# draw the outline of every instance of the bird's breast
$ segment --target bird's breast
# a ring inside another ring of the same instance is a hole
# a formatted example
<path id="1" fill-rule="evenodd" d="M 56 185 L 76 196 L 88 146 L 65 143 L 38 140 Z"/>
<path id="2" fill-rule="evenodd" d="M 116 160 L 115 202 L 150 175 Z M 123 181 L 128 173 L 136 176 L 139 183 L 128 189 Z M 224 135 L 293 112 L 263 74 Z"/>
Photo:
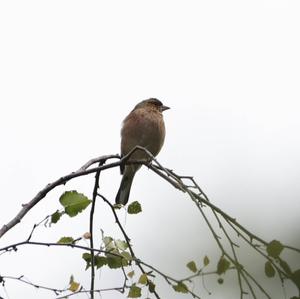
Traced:
<path id="1" fill-rule="evenodd" d="M 152 112 L 140 111 L 132 111 L 129 115 L 124 121 L 123 126 L 121 133 L 121 151 L 123 155 L 127 154 L 131 150 L 138 145 L 146 148 L 155 156 L 158 154 L 164 142 L 165 134 L 165 127 L 163 119 L 162 114 L 158 112 L 156 113 Z M 145 154 L 139 151 L 132 157 L 135 159 L 140 159 L 144 158 Z"/>

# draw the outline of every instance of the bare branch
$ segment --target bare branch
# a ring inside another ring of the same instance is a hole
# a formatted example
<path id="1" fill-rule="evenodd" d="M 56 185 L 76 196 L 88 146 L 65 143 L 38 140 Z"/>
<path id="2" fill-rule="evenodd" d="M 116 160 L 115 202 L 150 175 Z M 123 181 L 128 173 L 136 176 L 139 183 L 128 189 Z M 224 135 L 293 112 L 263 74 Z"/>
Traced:
<path id="1" fill-rule="evenodd" d="M 17 215 L 0 229 L 0 238 L 8 231 L 22 220 L 23 217 L 38 203 L 52 190 L 58 186 L 66 184 L 69 181 L 74 178 L 87 175 L 99 171 L 119 166 L 123 162 L 121 159 L 120 161 L 93 168 L 87 169 L 82 170 L 81 168 L 78 170 L 60 178 L 53 182 L 48 184 L 47 186 L 40 191 L 38 193 L 32 200 L 27 203 L 22 205 L 22 208 Z M 119 156 L 113 155 L 109 156 L 102 156 L 102 160 L 105 162 L 107 159 L 116 158 Z M 92 159 L 83 166 L 83 169 L 87 165 L 92 165 L 95 159 Z M 96 159 L 101 161 L 101 157 Z"/>

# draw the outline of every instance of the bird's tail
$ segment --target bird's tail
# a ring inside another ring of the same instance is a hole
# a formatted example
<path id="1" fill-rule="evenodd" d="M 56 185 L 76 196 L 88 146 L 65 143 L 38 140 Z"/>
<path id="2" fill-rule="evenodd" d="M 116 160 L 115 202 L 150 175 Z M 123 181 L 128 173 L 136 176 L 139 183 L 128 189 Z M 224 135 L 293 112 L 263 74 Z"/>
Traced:
<path id="1" fill-rule="evenodd" d="M 128 174 L 124 173 L 120 186 L 120 187 L 116 196 L 115 202 L 117 203 L 115 204 L 121 204 L 126 205 L 127 201 L 128 202 L 130 191 L 134 176 L 135 173 L 130 173 Z"/>

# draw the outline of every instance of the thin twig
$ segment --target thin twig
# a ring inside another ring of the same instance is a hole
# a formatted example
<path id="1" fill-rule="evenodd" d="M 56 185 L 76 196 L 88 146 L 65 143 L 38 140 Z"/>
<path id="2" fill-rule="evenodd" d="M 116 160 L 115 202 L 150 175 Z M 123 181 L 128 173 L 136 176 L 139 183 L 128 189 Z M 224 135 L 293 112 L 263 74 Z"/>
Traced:
<path id="1" fill-rule="evenodd" d="M 90 248 L 93 249 L 94 247 L 93 229 L 95 205 L 96 204 L 97 192 L 99 187 L 99 183 L 100 175 L 101 171 L 99 169 L 96 173 L 95 177 L 95 181 L 93 191 L 93 196 L 91 208 L 90 213 L 90 226 L 89 230 L 90 234 Z M 90 251 L 91 255 L 91 284 L 90 291 L 91 299 L 95 298 L 94 297 L 94 293 L 95 275 L 95 260 L 94 251 L 92 250 Z M 99 167 L 101 167 L 105 162 L 106 161 L 102 159 L 99 163 Z"/>
<path id="2" fill-rule="evenodd" d="M 36 194 L 36 195 L 32 200 L 27 203 L 22 205 L 22 208 L 17 215 L 0 229 L 0 238 L 8 231 L 21 221 L 24 216 L 38 203 L 52 190 L 57 187 L 65 184 L 70 180 L 74 178 L 87 175 L 93 173 L 97 172 L 99 170 L 103 170 L 119 166 L 123 162 L 121 161 L 111 163 L 100 167 L 97 167 L 84 170 L 78 170 L 60 178 L 53 182 L 49 184 L 44 188 Z M 102 159 L 107 159 L 106 156 Z M 110 157 L 115 158 L 115 155 Z"/>
<path id="3" fill-rule="evenodd" d="M 105 203 L 109 205 L 114 216 L 115 220 L 123 235 L 125 239 L 129 249 L 131 255 L 133 259 L 136 263 L 140 270 L 143 274 L 146 274 L 146 272 L 142 266 L 141 267 L 141 263 L 139 259 L 137 259 L 135 254 L 130 243 L 130 239 L 124 229 L 120 222 L 116 213 L 114 207 L 102 194 L 98 194 L 103 200 Z M 153 292 L 156 297 L 156 298 L 160 298 L 159 294 L 154 290 L 154 292 Z"/>
<path id="4" fill-rule="evenodd" d="M 3 253 L 14 250 L 23 245 L 55 246 L 75 248 L 91 252 L 91 289 L 86 291 L 81 289 L 80 292 L 89 292 L 92 299 L 98 291 L 100 295 L 101 290 L 95 290 L 94 280 L 95 276 L 95 253 L 109 254 L 124 258 L 120 255 L 108 251 L 94 248 L 93 233 L 93 220 L 95 207 L 96 197 L 99 196 L 109 205 L 128 246 L 132 259 L 142 272 L 150 276 L 152 271 L 163 277 L 169 284 L 187 281 L 192 282 L 193 278 L 206 275 L 202 271 L 198 271 L 195 275 L 190 276 L 189 280 L 185 279 L 179 280 L 165 274 L 156 268 L 137 258 L 132 248 L 129 237 L 119 220 L 112 204 L 102 195 L 98 193 L 100 171 L 119 166 L 123 164 L 142 164 L 146 166 L 176 188 L 187 194 L 196 205 L 213 236 L 221 252 L 233 265 L 237 272 L 240 289 L 240 299 L 246 293 L 243 288 L 243 282 L 245 282 L 253 298 L 258 298 L 256 294 L 257 288 L 268 298 L 272 298 L 250 272 L 240 263 L 237 252 L 239 245 L 233 241 L 228 231 L 230 228 L 250 246 L 256 250 L 261 256 L 271 263 L 276 270 L 283 284 L 284 278 L 291 279 L 291 275 L 280 265 L 280 268 L 275 261 L 260 249 L 261 246 L 267 247 L 269 243 L 259 237 L 248 230 L 233 218 L 212 203 L 196 182 L 192 176 L 181 176 L 175 173 L 171 170 L 162 166 L 148 150 L 142 147 L 137 146 L 125 156 L 121 157 L 118 155 L 108 155 L 95 158 L 90 160 L 76 171 L 60 178 L 48 185 L 43 189 L 30 201 L 22 206 L 22 208 L 14 218 L 0 229 L 0 238 L 13 227 L 41 200 L 52 190 L 56 187 L 64 184 L 74 178 L 95 173 L 95 181 L 93 193 L 93 199 L 90 214 L 90 247 L 75 244 L 81 239 L 77 239 L 72 243 L 66 244 L 35 242 L 31 241 L 35 229 L 51 216 L 47 216 L 42 222 L 34 225 L 26 241 L 15 243 L 0 249 Z M 221 229 L 220 236 L 216 233 L 215 229 L 206 214 L 207 213 L 206 206 L 215 217 Z M 150 159 L 138 160 L 129 159 L 134 152 L 139 150 L 144 151 Z M 224 234 L 232 250 L 227 251 L 221 238 Z M 112 288 L 108 290 L 124 291 L 128 286 L 126 284 L 126 274 L 122 268 L 125 277 L 124 286 L 121 288 Z M 286 245 L 282 245 L 286 248 L 294 251 L 300 253 L 300 249 Z M 195 298 L 200 298 L 192 290 L 187 291 Z M 109 159 L 118 159 L 118 161 L 105 164 Z M 227 222 L 229 226 L 225 228 L 223 220 Z M 160 298 L 158 294 L 154 292 L 155 298 Z M 150 268 L 151 272 L 146 272 L 145 268 Z M 98 162 L 99 166 L 90 168 Z M 253 244 L 253 240 L 256 240 L 258 244 Z M 55 290 L 50 287 L 49 290 Z"/>

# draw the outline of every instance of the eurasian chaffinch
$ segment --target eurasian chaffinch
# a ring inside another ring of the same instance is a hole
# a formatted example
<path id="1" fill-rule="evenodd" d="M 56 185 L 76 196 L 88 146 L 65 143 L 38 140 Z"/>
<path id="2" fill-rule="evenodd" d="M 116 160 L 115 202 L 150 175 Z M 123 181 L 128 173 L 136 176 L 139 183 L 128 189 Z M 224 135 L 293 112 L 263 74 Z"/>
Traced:
<path id="1" fill-rule="evenodd" d="M 139 102 L 125 119 L 121 131 L 121 157 L 127 154 L 138 145 L 143 147 L 152 153 L 155 157 L 159 152 L 163 145 L 165 137 L 165 127 L 162 112 L 170 108 L 162 104 L 158 99 L 152 98 Z M 123 175 L 119 190 L 116 196 L 116 203 L 125 205 L 128 201 L 129 196 L 132 183 L 135 174 L 142 165 L 134 164 L 129 165 L 122 165 L 120 168 Z M 136 150 L 131 156 L 129 160 L 138 160 L 149 159 L 148 155 L 143 150 Z"/>

